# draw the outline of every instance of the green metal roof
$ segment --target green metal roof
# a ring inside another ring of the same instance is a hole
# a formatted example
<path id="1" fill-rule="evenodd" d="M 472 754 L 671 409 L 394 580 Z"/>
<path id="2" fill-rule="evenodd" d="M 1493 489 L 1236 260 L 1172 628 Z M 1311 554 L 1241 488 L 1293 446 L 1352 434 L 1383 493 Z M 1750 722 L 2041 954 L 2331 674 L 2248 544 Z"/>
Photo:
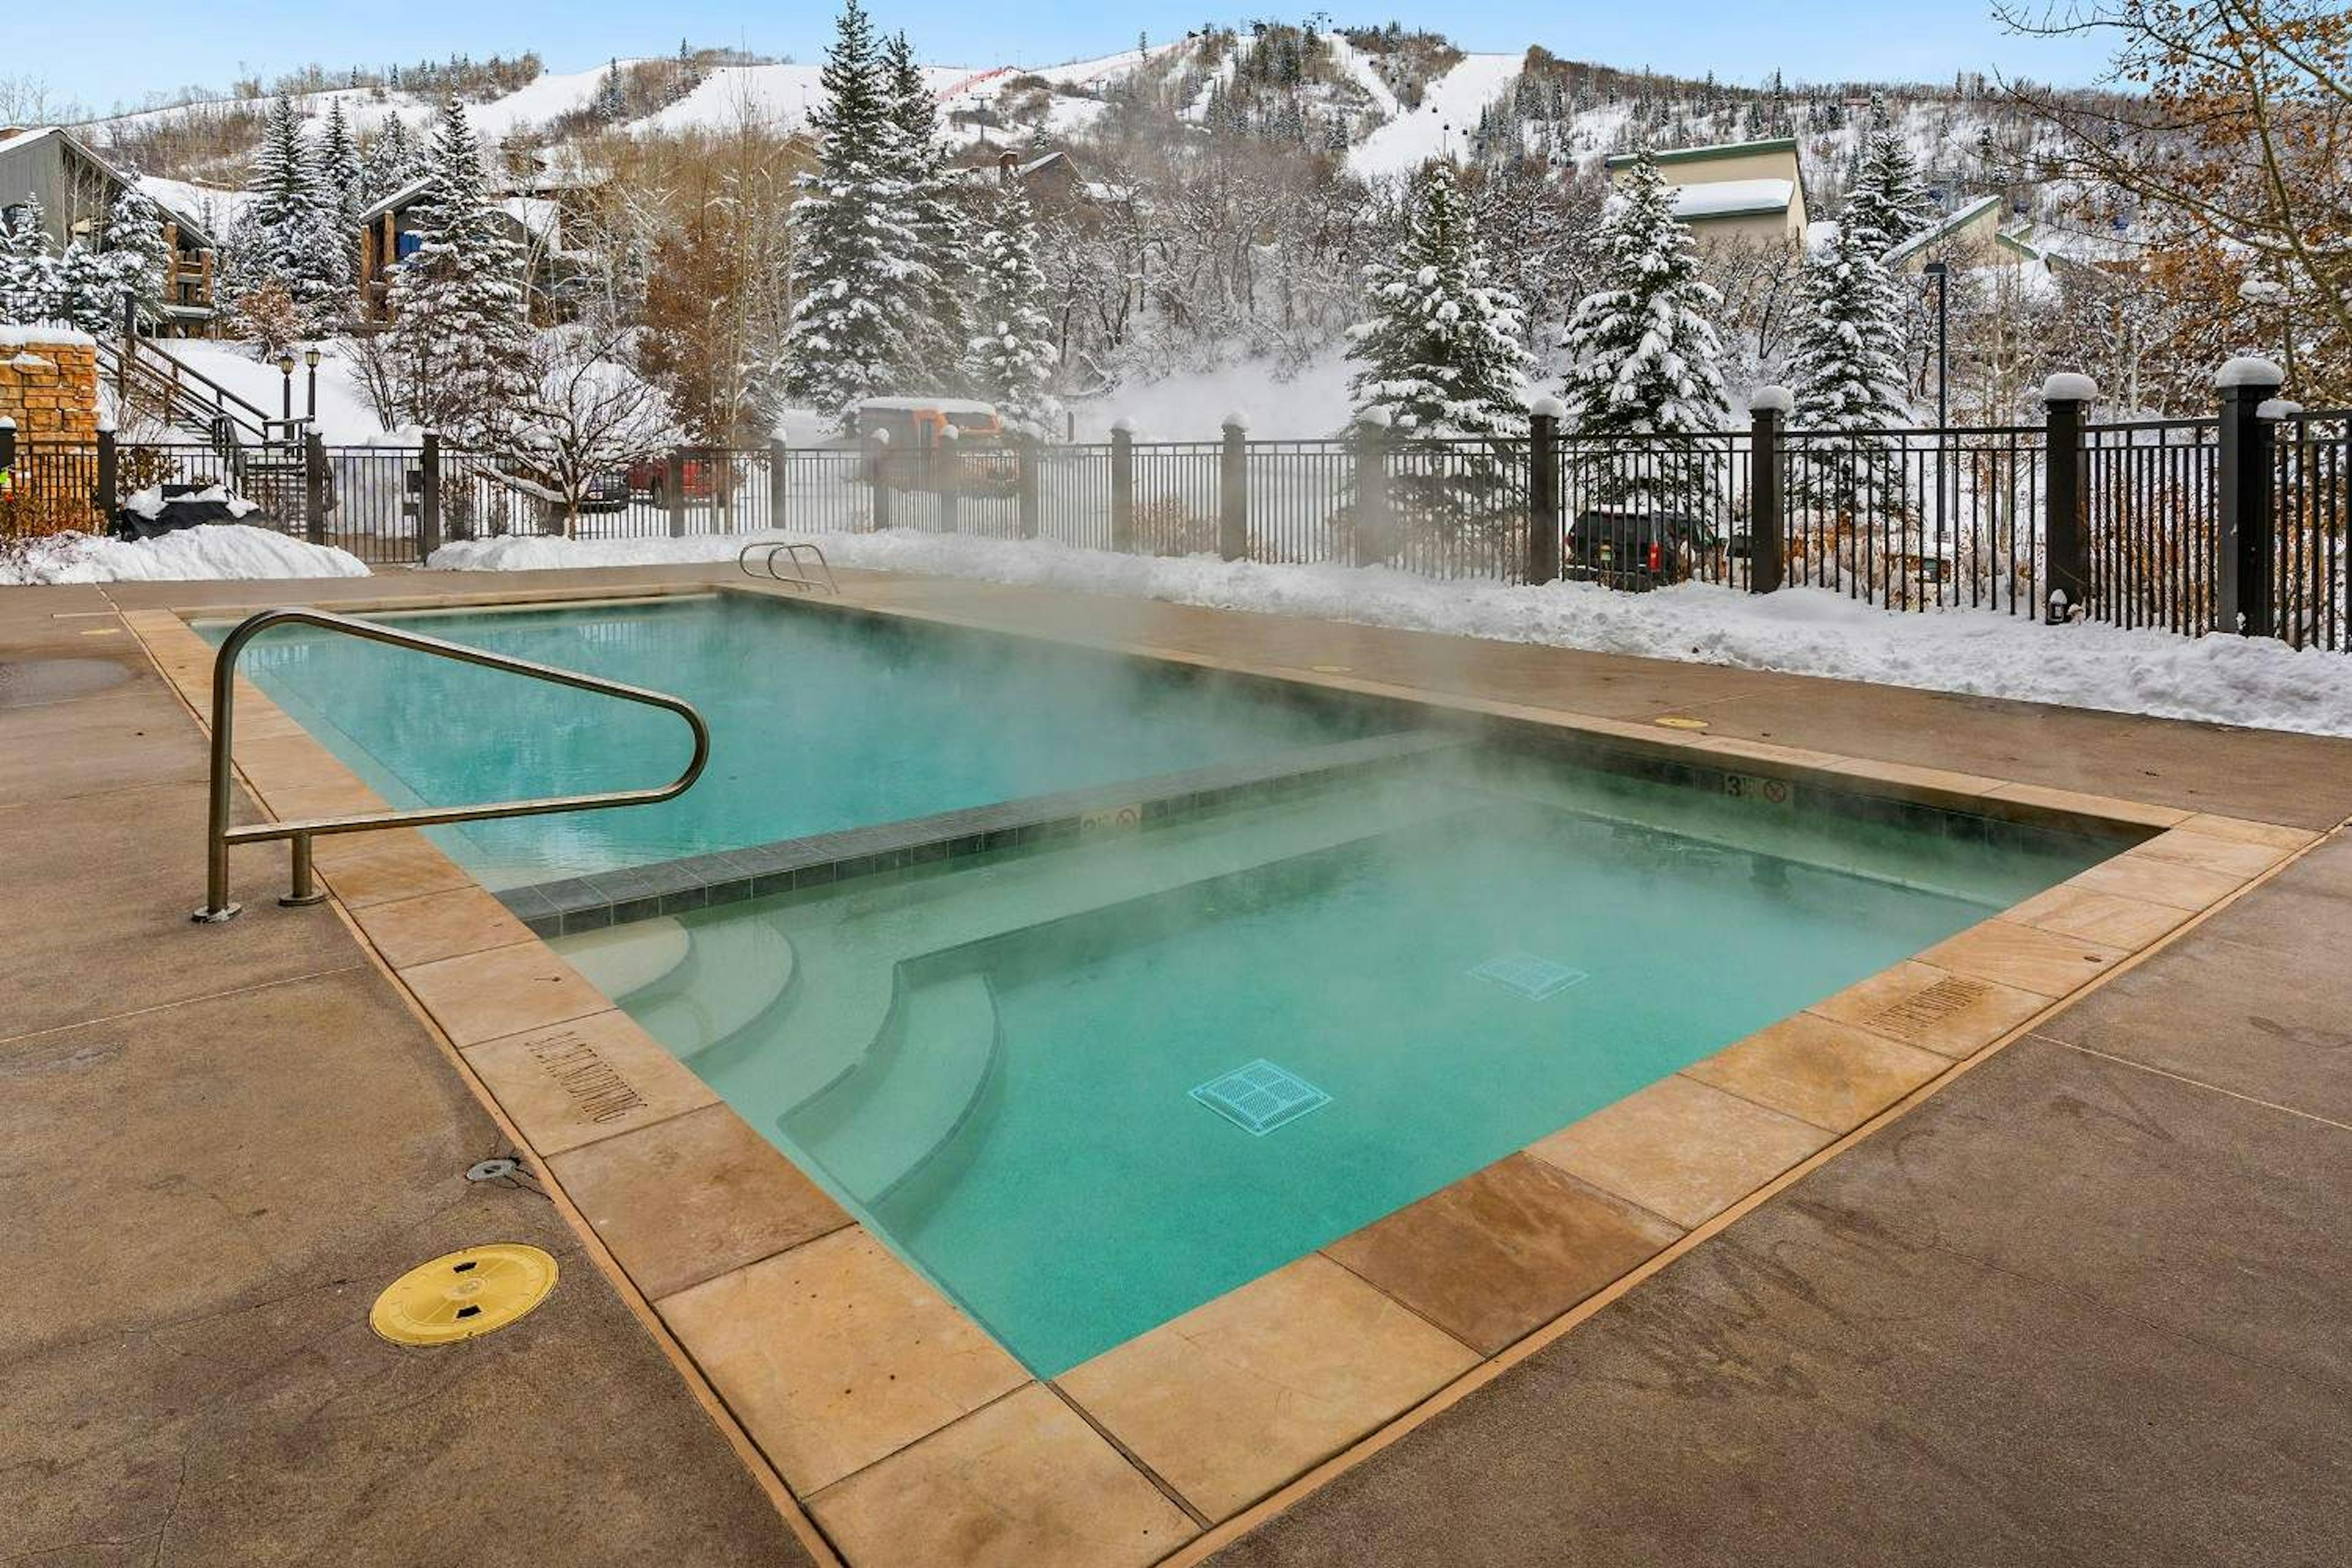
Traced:
<path id="1" fill-rule="evenodd" d="M 1781 137 L 1741 142 L 1718 144 L 1652 153 L 1653 160 L 1660 165 L 1714 161 L 1779 152 L 1796 153 L 1798 143 L 1794 137 Z M 1623 153 L 1610 156 L 1605 161 L 1605 167 L 1612 169 L 1629 166 L 1639 154 Z"/>

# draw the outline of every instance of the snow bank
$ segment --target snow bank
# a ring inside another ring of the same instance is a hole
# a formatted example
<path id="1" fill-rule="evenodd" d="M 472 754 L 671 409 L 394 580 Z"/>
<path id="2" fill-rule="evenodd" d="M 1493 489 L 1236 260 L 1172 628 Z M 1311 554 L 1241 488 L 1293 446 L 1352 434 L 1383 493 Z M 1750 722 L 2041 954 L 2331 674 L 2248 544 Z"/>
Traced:
<path id="1" fill-rule="evenodd" d="M 0 557 L 0 584 L 83 583 L 119 581 L 235 580 L 364 576 L 370 573 L 363 562 L 341 550 L 312 544 L 271 531 L 245 525 L 212 524 L 185 530 L 152 540 L 128 542 L 89 534 L 68 533 L 36 542 L 21 562 Z"/>
<path id="2" fill-rule="evenodd" d="M 1122 556 L 1050 544 L 895 531 L 804 535 L 821 544 L 835 565 L 960 577 L 1237 609 L 2262 728 L 2352 736 L 2352 665 L 2344 655 L 2221 635 L 2197 639 L 2086 624 L 2055 627 L 1985 611 L 1882 612 L 1824 590 L 1796 587 L 1765 596 L 1696 584 L 1636 595 L 1570 582 L 1538 587 L 1437 582 L 1387 568 L 1296 566 Z M 446 545 L 429 563 L 441 570 L 514 570 L 731 560 L 748 540 L 740 535 L 597 542 L 512 538 Z"/>

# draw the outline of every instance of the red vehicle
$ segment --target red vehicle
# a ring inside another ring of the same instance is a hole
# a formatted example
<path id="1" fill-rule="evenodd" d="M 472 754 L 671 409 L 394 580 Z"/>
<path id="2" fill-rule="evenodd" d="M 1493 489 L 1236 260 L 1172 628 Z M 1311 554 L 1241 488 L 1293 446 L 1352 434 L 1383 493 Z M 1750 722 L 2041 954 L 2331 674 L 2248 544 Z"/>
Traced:
<path id="1" fill-rule="evenodd" d="M 627 468 L 627 484 L 632 494 L 658 505 L 667 503 L 668 464 L 666 455 L 639 458 Z M 707 456 L 688 453 L 682 463 L 684 494 L 688 500 L 708 500 L 715 494 L 717 484 L 716 463 Z"/>

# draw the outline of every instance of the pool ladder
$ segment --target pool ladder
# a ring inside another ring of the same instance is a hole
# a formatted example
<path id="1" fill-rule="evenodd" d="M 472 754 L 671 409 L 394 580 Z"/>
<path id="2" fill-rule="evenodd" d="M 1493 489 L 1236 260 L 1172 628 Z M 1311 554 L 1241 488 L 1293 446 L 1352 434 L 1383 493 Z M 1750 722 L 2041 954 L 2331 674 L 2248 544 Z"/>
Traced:
<path id="1" fill-rule="evenodd" d="M 404 826 L 424 826 L 657 803 L 676 798 L 698 781 L 709 760 L 710 742 L 707 724 L 690 703 L 666 694 L 330 613 L 298 606 L 261 611 L 243 620 L 224 639 L 215 658 L 212 689 L 206 900 L 191 918 L 205 924 L 227 921 L 241 909 L 228 900 L 228 851 L 233 845 L 284 839 L 291 843 L 291 891 L 278 902 L 289 907 L 317 905 L 326 895 L 316 889 L 312 859 L 313 837 Z M 671 784 L 656 788 L 232 826 L 232 759 L 236 661 L 246 646 L 263 631 L 287 624 L 307 626 L 673 711 L 686 721 L 693 736 L 693 756 L 684 772 Z"/>
<path id="2" fill-rule="evenodd" d="M 820 588 L 837 596 L 840 592 L 823 551 L 815 544 L 803 542 L 754 542 L 739 551 L 738 566 L 748 576 L 762 576 L 776 582 L 814 591 Z M 781 553 L 788 557 L 796 575 L 778 572 L 775 558 Z M 756 551 L 765 552 L 756 569 L 750 559 Z M 813 575 L 809 563 L 812 558 L 815 567 Z"/>

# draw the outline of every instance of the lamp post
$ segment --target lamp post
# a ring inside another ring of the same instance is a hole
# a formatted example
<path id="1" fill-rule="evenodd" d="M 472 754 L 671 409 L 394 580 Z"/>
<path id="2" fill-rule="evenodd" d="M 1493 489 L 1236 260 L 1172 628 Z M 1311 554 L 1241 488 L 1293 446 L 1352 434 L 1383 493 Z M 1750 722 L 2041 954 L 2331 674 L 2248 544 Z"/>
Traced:
<path id="1" fill-rule="evenodd" d="M 318 368 L 321 360 L 320 350 L 314 344 L 307 349 L 303 357 L 308 372 L 306 412 L 306 419 L 315 426 L 317 406 L 317 384 Z"/>
<path id="2" fill-rule="evenodd" d="M 295 358 L 290 349 L 282 350 L 277 363 L 281 372 L 282 388 L 281 409 L 281 423 L 291 424 L 291 379 L 295 363 Z"/>

